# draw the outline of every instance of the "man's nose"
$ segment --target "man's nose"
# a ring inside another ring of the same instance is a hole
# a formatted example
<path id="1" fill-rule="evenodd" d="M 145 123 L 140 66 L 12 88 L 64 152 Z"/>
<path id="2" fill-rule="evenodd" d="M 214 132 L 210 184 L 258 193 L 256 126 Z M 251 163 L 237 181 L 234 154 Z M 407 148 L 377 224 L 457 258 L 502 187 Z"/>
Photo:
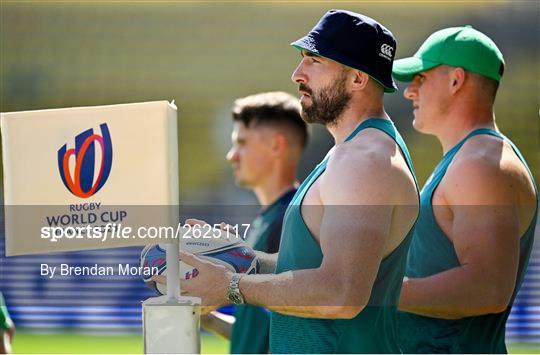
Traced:
<path id="1" fill-rule="evenodd" d="M 292 74 L 291 79 L 293 82 L 298 84 L 303 83 L 305 84 L 307 81 L 307 77 L 304 72 L 304 58 L 299 64 Z"/>
<path id="2" fill-rule="evenodd" d="M 227 152 L 226 157 L 227 161 L 232 162 L 237 160 L 238 158 L 237 149 L 234 147 L 233 147 Z"/>
<path id="3" fill-rule="evenodd" d="M 407 87 L 404 91 L 403 95 L 406 99 L 413 100 L 417 96 L 418 90 L 418 86 L 415 78 Z"/>

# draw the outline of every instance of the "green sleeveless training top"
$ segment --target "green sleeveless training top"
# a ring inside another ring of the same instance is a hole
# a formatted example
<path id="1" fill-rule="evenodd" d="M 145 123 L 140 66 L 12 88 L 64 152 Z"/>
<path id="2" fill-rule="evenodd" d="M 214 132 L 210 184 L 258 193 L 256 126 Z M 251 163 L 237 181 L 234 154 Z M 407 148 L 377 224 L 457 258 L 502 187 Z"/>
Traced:
<path id="1" fill-rule="evenodd" d="M 506 353 L 505 338 L 505 324 L 511 310 L 511 305 L 518 291 L 524 276 L 532 248 L 535 227 L 538 208 L 529 227 L 520 240 L 519 263 L 516 284 L 510 304 L 504 312 L 464 318 L 456 320 L 450 320 L 420 316 L 400 311 L 398 315 L 400 330 L 399 337 L 402 350 L 407 353 Z M 455 267 L 460 265 L 453 245 L 438 225 L 434 216 L 431 202 L 433 194 L 446 172 L 452 160 L 468 138 L 481 134 L 487 134 L 503 139 L 510 144 L 515 152 L 527 169 L 534 184 L 534 179 L 523 157 L 515 145 L 499 132 L 490 129 L 482 128 L 473 131 L 449 151 L 445 154 L 426 183 L 421 192 L 421 204 L 420 215 L 415 230 L 409 253 L 406 272 L 407 277 L 418 278 L 427 277 Z"/>
<path id="2" fill-rule="evenodd" d="M 236 306 L 234 314 L 236 319 L 231 331 L 230 348 L 231 354 L 251 354 L 268 353 L 269 349 L 270 312 L 261 307 L 246 304 Z M 280 238 L 285 210 L 295 194 L 296 188 L 285 193 L 271 205 L 264 209 L 260 213 L 251 224 L 246 241 L 253 249 L 265 252 L 272 254 L 278 252 Z"/>
<path id="3" fill-rule="evenodd" d="M 270 336 L 270 352 L 275 353 L 393 353 L 400 352 L 397 341 L 396 328 L 397 324 L 396 313 L 405 267 L 406 257 L 412 234 L 412 229 L 398 247 L 381 262 L 367 307 L 353 319 L 319 319 L 290 316 L 272 312 Z M 292 270 L 316 268 L 320 266 L 323 256 L 320 247 L 311 234 L 304 222 L 301 212 L 302 200 L 312 184 L 325 171 L 328 160 L 328 155 L 302 183 L 287 210 L 285 215 L 276 273 Z M 402 138 L 391 121 L 377 118 L 370 118 L 359 125 L 345 141 L 352 139 L 361 131 L 367 128 L 373 128 L 383 131 L 393 139 L 399 147 L 414 177 L 414 170 L 407 148 Z M 313 287 L 324 287 L 324 285 L 313 285 Z"/>

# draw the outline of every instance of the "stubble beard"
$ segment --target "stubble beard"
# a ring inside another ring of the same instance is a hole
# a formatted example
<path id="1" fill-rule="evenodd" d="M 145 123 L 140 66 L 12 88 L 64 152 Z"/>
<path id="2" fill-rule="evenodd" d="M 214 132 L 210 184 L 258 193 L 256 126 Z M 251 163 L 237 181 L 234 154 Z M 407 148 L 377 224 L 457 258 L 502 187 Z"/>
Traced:
<path id="1" fill-rule="evenodd" d="M 329 127 L 337 124 L 342 114 L 348 106 L 352 96 L 346 91 L 346 83 L 347 75 L 346 71 L 343 71 L 336 80 L 335 83 L 321 89 L 314 93 L 310 88 L 301 83 L 299 89 L 305 91 L 311 95 L 311 105 L 307 105 L 303 102 L 301 103 L 302 107 L 301 115 L 304 121 L 308 123 L 319 123 Z"/>

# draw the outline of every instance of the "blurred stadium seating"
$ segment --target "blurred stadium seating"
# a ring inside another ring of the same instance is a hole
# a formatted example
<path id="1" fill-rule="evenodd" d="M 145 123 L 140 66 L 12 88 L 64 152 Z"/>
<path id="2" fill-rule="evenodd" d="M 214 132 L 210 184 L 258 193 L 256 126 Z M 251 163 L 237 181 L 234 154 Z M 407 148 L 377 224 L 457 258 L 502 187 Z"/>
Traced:
<path id="1" fill-rule="evenodd" d="M 42 2 L 3 1 L 0 5 L 0 112 L 174 99 L 179 108 L 180 197 L 183 203 L 250 203 L 254 201 L 250 194 L 234 186 L 224 156 L 229 146 L 230 108 L 233 98 L 265 90 L 297 91 L 289 77 L 298 61 L 298 53 L 289 47 L 289 43 L 307 32 L 329 7 L 344 8 L 364 13 L 379 20 L 392 30 L 398 39 L 397 58 L 412 54 L 427 35 L 440 28 L 456 25 L 470 24 L 493 37 L 505 55 L 507 66 L 498 96 L 496 110 L 499 126 L 522 150 L 539 182 L 539 122 L 538 118 L 539 76 L 539 6 L 537 2 L 380 2 L 331 3 L 311 2 L 288 4 L 277 2 L 250 3 L 218 2 L 86 2 L 82 1 Z M 4 258 L 4 237 L 0 234 L 0 287 L 17 326 L 43 332 L 69 328 L 95 333 L 119 334 L 141 331 L 140 301 L 154 294 L 137 277 L 48 279 L 37 274 L 40 263 L 102 264 L 137 263 L 140 248 L 132 248 Z M 526 342 L 540 340 L 540 255 L 538 241 L 527 275 L 507 325 L 507 340 Z M 424 182 L 442 154 L 435 139 L 412 132 L 410 104 L 398 94 L 387 96 L 387 107 L 410 147 L 420 183 Z M 304 157 L 299 177 L 303 179 L 331 143 L 329 136 L 318 126 Z"/>

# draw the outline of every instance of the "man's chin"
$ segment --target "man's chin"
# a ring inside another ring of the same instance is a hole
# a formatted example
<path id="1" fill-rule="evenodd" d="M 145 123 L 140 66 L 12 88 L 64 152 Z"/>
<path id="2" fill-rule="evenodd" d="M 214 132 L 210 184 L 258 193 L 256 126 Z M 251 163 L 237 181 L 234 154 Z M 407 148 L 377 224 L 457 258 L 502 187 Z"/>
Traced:
<path id="1" fill-rule="evenodd" d="M 314 123 L 318 123 L 318 122 L 314 120 L 304 112 L 302 112 L 301 115 L 302 120 L 307 123 L 310 124 Z"/>
<path id="2" fill-rule="evenodd" d="M 425 134 L 431 134 L 421 122 L 416 118 L 415 117 L 412 123 L 413 127 L 417 132 Z"/>
<path id="3" fill-rule="evenodd" d="M 303 101 L 302 100 L 301 105 L 302 112 L 304 112 L 309 109 L 312 105 L 311 101 L 309 104 L 305 101 Z"/>
<path id="4" fill-rule="evenodd" d="M 310 110 L 311 108 L 311 104 L 310 106 L 306 108 L 302 107 L 301 116 L 301 117 L 303 120 L 305 122 L 309 124 L 319 123 L 324 125 L 326 123 L 320 120 L 319 120 L 313 112 L 309 112 L 314 110 Z"/>
<path id="5" fill-rule="evenodd" d="M 311 98 L 305 95 L 302 95 L 300 98 L 300 104 L 303 109 L 312 105 L 312 103 Z"/>
<path id="6" fill-rule="evenodd" d="M 334 125 L 339 121 L 339 117 L 334 118 L 330 119 L 326 118 L 327 119 L 314 115 L 309 115 L 305 113 L 307 112 L 302 111 L 301 116 L 304 122 L 308 123 L 309 124 L 320 124 L 327 127 L 333 125 Z"/>
<path id="7" fill-rule="evenodd" d="M 236 177 L 235 180 L 236 185 L 243 188 L 249 188 L 249 183 L 244 179 Z"/>

